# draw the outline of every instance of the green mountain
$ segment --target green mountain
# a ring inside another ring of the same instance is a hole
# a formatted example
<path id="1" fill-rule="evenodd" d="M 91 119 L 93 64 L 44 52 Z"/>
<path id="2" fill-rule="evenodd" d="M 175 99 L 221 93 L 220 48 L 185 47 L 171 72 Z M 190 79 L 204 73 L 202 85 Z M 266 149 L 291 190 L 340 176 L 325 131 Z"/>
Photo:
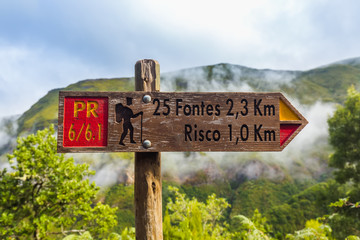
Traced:
<path id="1" fill-rule="evenodd" d="M 359 89 L 360 83 L 360 65 L 342 64 L 338 63 L 304 72 L 295 79 L 292 86 L 284 86 L 283 90 L 289 94 L 294 96 L 300 100 L 301 102 L 311 104 L 318 100 L 321 100 L 327 102 L 333 102 L 342 103 L 345 99 L 346 95 L 346 91 L 349 86 L 354 85 Z"/>
<path id="2" fill-rule="evenodd" d="M 180 153 L 170 157 L 169 166 L 164 165 L 165 173 L 169 172 L 170 177 L 174 171 L 173 166 L 179 167 L 174 178 L 183 181 L 194 178 L 199 170 L 205 169 L 210 177 L 214 179 L 226 177 L 238 179 L 250 179 L 262 177 L 271 178 L 276 175 L 279 179 L 285 179 L 289 175 L 301 178 L 320 179 L 327 175 L 329 170 L 326 166 L 327 156 L 329 152 L 327 141 L 326 119 L 328 114 L 332 112 L 334 103 L 342 103 L 345 99 L 347 88 L 352 85 L 360 88 L 360 59 L 350 59 L 306 71 L 290 71 L 263 69 L 257 69 L 223 63 L 209 66 L 197 67 L 161 74 L 161 91 L 227 91 L 282 92 L 289 97 L 290 101 L 303 113 L 310 123 L 296 139 L 287 148 L 282 154 L 275 154 L 247 153 L 237 154 L 225 153 L 216 157 L 211 153 L 200 155 L 195 153 L 188 156 Z M 113 78 L 111 79 L 102 79 L 86 80 L 75 83 L 61 89 L 52 90 L 37 102 L 18 119 L 17 135 L 26 134 L 48 126 L 52 123 L 57 125 L 58 92 L 62 90 L 75 91 L 134 91 L 134 78 Z M 178 166 L 178 162 L 172 159 L 187 159 L 189 167 Z M 194 163 L 194 159 L 202 159 L 200 163 Z M 306 163 L 312 161 L 311 167 Z M 94 162 L 84 157 L 88 161 Z"/>
<path id="3" fill-rule="evenodd" d="M 346 95 L 347 88 L 352 85 L 360 87 L 360 68 L 359 59 L 351 59 L 306 71 L 284 71 L 264 69 L 257 69 L 228 64 L 220 64 L 181 70 L 174 72 L 162 74 L 161 81 L 161 87 L 163 91 L 217 91 L 221 90 L 236 91 L 280 91 L 300 101 L 300 103 L 309 105 L 313 104 L 317 101 L 342 103 Z M 75 83 L 61 89 L 55 89 L 50 91 L 19 118 L 18 123 L 18 133 L 32 132 L 49 125 L 49 123 L 57 123 L 57 115 L 58 93 L 61 90 L 78 91 L 134 91 L 134 83 L 133 78 L 114 78 L 112 79 L 104 79 L 86 80 Z"/>

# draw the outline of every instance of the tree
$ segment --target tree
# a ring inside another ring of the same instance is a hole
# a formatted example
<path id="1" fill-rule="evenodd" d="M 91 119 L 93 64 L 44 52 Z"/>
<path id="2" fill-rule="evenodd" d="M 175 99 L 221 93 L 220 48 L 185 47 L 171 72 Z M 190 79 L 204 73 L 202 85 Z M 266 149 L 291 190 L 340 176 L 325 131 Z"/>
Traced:
<path id="1" fill-rule="evenodd" d="M 56 152 L 56 143 L 54 127 L 52 126 L 48 129 L 43 130 L 24 138 L 18 138 L 16 149 L 7 157 L 13 171 L 8 172 L 6 168 L 0 172 L 0 238 L 5 239 L 9 237 L 19 239 L 56 239 L 70 233 L 89 231 L 94 237 L 104 234 L 116 224 L 115 213 L 116 209 L 100 203 L 94 204 L 93 201 L 99 189 L 94 183 L 89 183 L 88 177 L 94 174 L 86 164 L 74 164 L 73 158 L 66 158 Z"/>
<path id="2" fill-rule="evenodd" d="M 272 231 L 272 226 L 267 223 L 267 221 L 266 217 L 263 217 L 260 212 L 256 209 L 254 211 L 253 217 L 250 219 L 243 215 L 240 215 L 234 216 L 232 220 L 233 224 L 237 231 L 234 233 L 235 237 L 235 239 L 246 239 L 267 240 L 274 239 L 269 235 Z"/>
<path id="3" fill-rule="evenodd" d="M 222 198 L 216 198 L 215 194 L 210 195 L 205 203 L 199 202 L 195 197 L 191 200 L 187 198 L 185 194 L 180 193 L 178 188 L 169 186 L 169 190 L 175 195 L 175 202 L 170 197 L 166 209 L 166 213 L 165 213 L 163 226 L 164 230 L 164 239 L 177 239 L 181 240 L 196 239 L 216 240 L 227 239 L 231 239 L 232 234 L 228 231 L 228 227 L 226 223 L 221 221 L 224 212 L 230 205 Z"/>
<path id="4" fill-rule="evenodd" d="M 350 181 L 356 184 L 360 184 L 360 93 L 356 91 L 354 87 L 348 89 L 348 96 L 343 106 L 339 106 L 334 114 L 334 116 L 328 119 L 330 139 L 329 140 L 335 151 L 330 157 L 329 165 L 338 169 L 335 172 L 336 180 L 342 183 Z"/>
<path id="5" fill-rule="evenodd" d="M 286 239 L 291 240 L 326 240 L 338 239 L 353 240 L 360 240 L 359 236 L 352 235 L 341 237 L 338 238 L 333 236 L 333 231 L 329 225 L 321 222 L 318 220 L 311 219 L 306 222 L 305 227 L 305 228 L 295 232 L 294 234 L 288 234 L 286 235 Z"/>
<path id="6" fill-rule="evenodd" d="M 286 239 L 293 240 L 311 240 L 315 239 L 322 240 L 328 240 L 333 239 L 331 235 L 332 230 L 331 229 L 329 225 L 323 224 L 316 220 L 311 219 L 313 220 L 308 220 L 305 225 L 305 228 L 301 230 L 295 232 L 295 234 L 287 234 Z"/>
<path id="7" fill-rule="evenodd" d="M 354 87 L 348 88 L 348 95 L 343 107 L 339 106 L 333 116 L 328 121 L 330 138 L 329 140 L 334 149 L 334 153 L 330 157 L 329 165 L 338 169 L 334 173 L 337 181 L 342 184 L 346 183 L 350 183 L 351 189 L 346 197 L 330 205 L 335 208 L 336 213 L 329 218 L 331 226 L 334 230 L 334 236 L 342 238 L 348 234 L 351 233 L 359 235 L 360 233 L 359 229 L 360 225 L 358 220 L 360 216 L 360 184 L 360 101 L 360 93 L 356 91 Z"/>
<path id="8" fill-rule="evenodd" d="M 135 240 L 135 228 L 127 228 L 127 227 L 120 233 L 122 234 L 112 233 L 105 239 L 102 240 Z M 84 233 L 80 235 L 76 234 L 69 235 L 63 239 L 61 240 L 94 240 L 89 232 L 84 232 Z"/>

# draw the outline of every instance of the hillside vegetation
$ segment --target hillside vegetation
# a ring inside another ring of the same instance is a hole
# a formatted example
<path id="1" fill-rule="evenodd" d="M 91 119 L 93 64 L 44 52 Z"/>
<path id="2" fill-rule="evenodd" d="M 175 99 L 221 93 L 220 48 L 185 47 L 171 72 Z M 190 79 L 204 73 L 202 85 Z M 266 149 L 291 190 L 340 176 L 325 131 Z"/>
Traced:
<path id="1" fill-rule="evenodd" d="M 225 199 L 230 205 L 224 214 L 225 220 L 234 229 L 237 225 L 230 220 L 240 214 L 251 218 L 257 209 L 273 227 L 273 235 L 280 239 L 284 238 L 286 233 L 292 233 L 303 228 L 308 220 L 332 213 L 329 204 L 344 196 L 349 189 L 335 182 L 331 169 L 328 165 L 328 157 L 332 150 L 327 140 L 328 136 L 325 109 L 334 109 L 335 104 L 342 104 L 346 99 L 348 89 L 351 85 L 360 90 L 360 59 L 352 59 L 305 71 L 285 71 L 265 69 L 257 69 L 228 64 L 219 64 L 182 70 L 161 75 L 161 91 L 226 91 L 283 92 L 297 106 L 309 121 L 308 130 L 303 136 L 298 135 L 298 142 L 294 141 L 281 153 L 163 153 L 163 214 L 169 198 L 175 197 L 168 189 L 168 185 L 178 187 L 180 192 L 186 194 L 190 199 L 195 198 L 202 203 L 212 194 Z M 73 154 L 74 159 L 79 163 L 88 162 L 97 173 L 94 179 L 103 185 L 97 200 L 118 208 L 117 215 L 118 224 L 113 231 L 120 232 L 126 227 L 134 227 L 133 182 L 133 155 L 126 153 L 111 153 L 109 154 Z M 58 123 L 58 94 L 60 90 L 71 91 L 134 91 L 134 78 L 103 79 L 84 80 L 61 89 L 51 90 L 17 120 L 18 126 L 16 135 L 25 135 Z M 105 180 L 110 176 L 112 181 Z M 3 150 L 9 151 L 8 147 Z"/>
<path id="2" fill-rule="evenodd" d="M 252 91 L 281 91 L 292 97 L 297 99 L 303 104 L 311 105 L 318 101 L 342 103 L 345 98 L 347 89 L 351 84 L 356 87 L 360 87 L 360 66 L 354 60 L 342 64 L 338 63 L 306 71 L 282 71 L 265 69 L 265 70 L 249 68 L 241 66 L 228 64 L 219 64 L 210 66 L 181 70 L 176 72 L 166 73 L 162 74 L 161 80 L 162 88 L 165 91 L 215 91 L 221 90 L 240 91 L 245 88 Z M 111 79 L 102 79 L 86 80 L 75 83 L 61 89 L 55 89 L 50 91 L 19 118 L 18 123 L 19 124 L 18 133 L 34 132 L 47 126 L 51 123 L 57 124 L 58 93 L 60 90 L 71 91 L 134 91 L 134 82 L 133 78 L 113 78 Z"/>

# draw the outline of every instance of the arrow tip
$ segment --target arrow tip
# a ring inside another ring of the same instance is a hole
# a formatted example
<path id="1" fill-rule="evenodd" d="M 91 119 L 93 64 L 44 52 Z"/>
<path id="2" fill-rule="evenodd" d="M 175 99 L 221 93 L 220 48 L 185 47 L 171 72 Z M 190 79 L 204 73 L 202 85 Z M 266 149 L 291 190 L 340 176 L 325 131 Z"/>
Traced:
<path id="1" fill-rule="evenodd" d="M 302 124 L 280 124 L 280 146 L 282 146 L 291 136 L 301 125 Z"/>
<path id="2" fill-rule="evenodd" d="M 280 121 L 287 121 L 300 120 L 300 119 L 297 114 L 293 112 L 285 102 L 280 99 L 280 109 L 279 113 L 280 117 Z"/>

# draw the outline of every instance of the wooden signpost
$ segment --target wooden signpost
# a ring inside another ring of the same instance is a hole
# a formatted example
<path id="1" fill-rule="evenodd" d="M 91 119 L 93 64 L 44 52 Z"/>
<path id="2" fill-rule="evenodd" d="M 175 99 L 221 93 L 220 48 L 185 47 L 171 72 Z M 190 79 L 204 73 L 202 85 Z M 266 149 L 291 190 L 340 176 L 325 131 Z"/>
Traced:
<path id="1" fill-rule="evenodd" d="M 60 107 L 59 152 L 129 152 L 222 151 L 282 151 L 287 145 L 307 123 L 306 119 L 291 105 L 281 93 L 218 93 L 160 92 L 60 92 Z"/>
<path id="2" fill-rule="evenodd" d="M 281 93 L 219 93 L 160 92 L 160 77 L 159 64 L 153 60 L 141 60 L 135 64 L 135 84 L 136 92 L 74 92 L 60 91 L 59 99 L 58 152 L 135 152 L 135 192 L 136 214 L 136 229 L 137 239 L 162 239 L 161 192 L 161 169 L 160 152 L 172 151 L 282 151 L 305 126 L 307 121 L 289 102 Z"/>

